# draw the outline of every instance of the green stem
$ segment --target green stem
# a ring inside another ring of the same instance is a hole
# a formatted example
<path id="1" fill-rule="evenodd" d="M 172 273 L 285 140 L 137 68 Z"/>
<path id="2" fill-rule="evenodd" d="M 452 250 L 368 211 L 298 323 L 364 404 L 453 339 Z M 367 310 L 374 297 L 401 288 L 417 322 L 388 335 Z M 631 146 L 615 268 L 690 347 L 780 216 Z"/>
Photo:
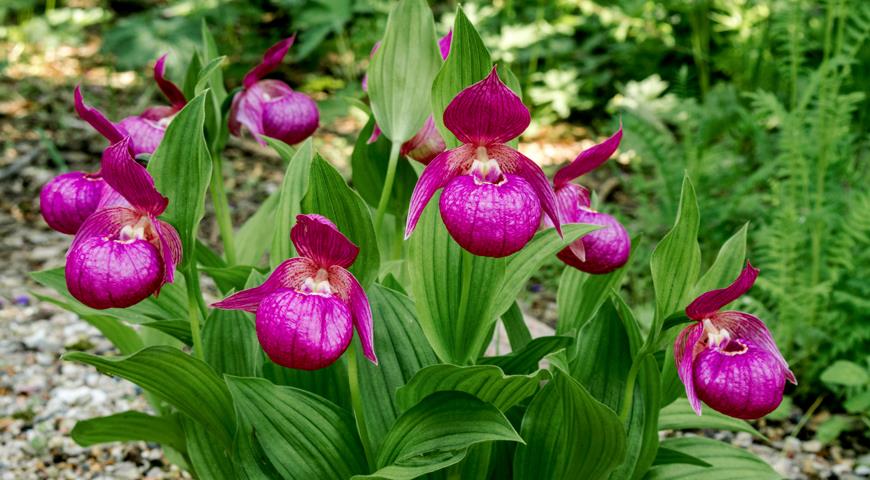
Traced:
<path id="1" fill-rule="evenodd" d="M 225 189 L 222 168 L 222 160 L 219 153 L 213 153 L 212 158 L 213 167 L 210 189 L 216 217 L 227 263 L 234 266 L 236 259 L 232 223 L 229 210 L 228 201 Z"/>
<path id="2" fill-rule="evenodd" d="M 395 177 L 401 145 L 399 142 L 392 142 L 387 172 L 383 189 L 382 190 L 375 216 L 375 231 L 380 236 L 383 218 L 386 210 L 392 189 Z"/>
<path id="3" fill-rule="evenodd" d="M 202 297 L 199 285 L 198 271 L 194 262 L 191 262 L 191 266 L 187 268 L 184 272 L 188 301 L 189 318 L 193 343 L 194 356 L 200 360 L 204 360 L 204 355 L 202 347 L 201 327 L 201 320 L 206 314 L 206 310 L 205 303 Z"/>
<path id="4" fill-rule="evenodd" d="M 355 341 L 352 340 L 347 350 L 349 387 L 351 398 L 352 408 L 356 418 L 356 422 L 367 461 L 371 469 L 376 469 L 375 459 L 369 443 L 369 439 L 365 422 L 362 400 L 359 385 L 359 372 L 356 353 Z"/>

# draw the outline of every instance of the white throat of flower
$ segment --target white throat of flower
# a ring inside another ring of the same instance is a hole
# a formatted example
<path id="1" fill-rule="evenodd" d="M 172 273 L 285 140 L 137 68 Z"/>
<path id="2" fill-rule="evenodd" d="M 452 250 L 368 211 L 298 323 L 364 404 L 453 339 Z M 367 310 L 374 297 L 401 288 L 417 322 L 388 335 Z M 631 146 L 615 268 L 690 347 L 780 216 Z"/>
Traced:
<path id="1" fill-rule="evenodd" d="M 489 157 L 485 146 L 478 146 L 475 153 L 475 158 L 472 164 L 470 171 L 476 183 L 480 184 L 487 183 L 499 185 L 503 184 L 506 180 L 497 161 Z"/>
<path id="2" fill-rule="evenodd" d="M 325 269 L 320 268 L 314 277 L 308 277 L 304 282 L 302 288 L 306 293 L 311 293 L 323 295 L 328 295 L 333 292 L 328 280 L 328 273 Z"/>
<path id="3" fill-rule="evenodd" d="M 729 331 L 723 328 L 721 329 L 715 327 L 709 319 L 703 319 L 704 329 L 707 334 L 707 345 L 711 348 L 718 348 L 723 345 L 727 345 L 731 339 L 731 335 Z"/>
<path id="4" fill-rule="evenodd" d="M 118 235 L 116 242 L 128 244 L 138 240 L 142 240 L 146 238 L 146 230 L 150 225 L 150 220 L 146 217 L 142 216 L 135 224 L 129 225 L 131 224 L 124 225 Z"/>

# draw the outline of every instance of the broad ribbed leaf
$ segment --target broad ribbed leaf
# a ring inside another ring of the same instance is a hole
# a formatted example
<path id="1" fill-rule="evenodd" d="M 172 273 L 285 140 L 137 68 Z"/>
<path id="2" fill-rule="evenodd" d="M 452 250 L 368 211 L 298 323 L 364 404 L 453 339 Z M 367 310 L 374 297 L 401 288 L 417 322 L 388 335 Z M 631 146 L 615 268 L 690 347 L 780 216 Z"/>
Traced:
<path id="1" fill-rule="evenodd" d="M 275 228 L 275 215 L 281 194 L 279 190 L 269 196 L 260 206 L 254 214 L 239 228 L 234 239 L 237 256 L 237 261 L 241 264 L 260 265 L 265 253 L 271 246 Z"/>
<path id="2" fill-rule="evenodd" d="M 708 429 L 746 432 L 764 440 L 765 437 L 747 422 L 743 420 L 730 417 L 709 408 L 704 409 L 703 415 L 699 416 L 693 411 L 686 398 L 680 398 L 660 410 L 658 425 L 659 430 L 693 430 Z"/>
<path id="3" fill-rule="evenodd" d="M 37 282 L 54 290 L 64 297 L 64 301 L 57 300 L 52 302 L 82 317 L 90 315 L 112 316 L 128 323 L 140 324 L 170 318 L 187 318 L 188 314 L 184 278 L 177 274 L 174 283 L 163 285 L 159 297 L 151 296 L 131 307 L 122 309 L 114 308 L 99 310 L 88 307 L 77 301 L 68 291 L 63 266 L 54 269 L 32 272 L 31 277 Z"/>
<path id="4" fill-rule="evenodd" d="M 359 381 L 369 446 L 370 444 L 376 450 L 400 413 L 396 398 L 396 390 L 403 386 L 422 368 L 437 363 L 437 358 L 425 338 L 417 322 L 413 304 L 405 295 L 374 283 L 367 292 L 373 315 L 375 348 L 380 364 L 376 366 L 364 358 L 359 348 L 355 359 L 359 370 Z"/>
<path id="5" fill-rule="evenodd" d="M 226 376 L 226 381 L 232 395 L 238 415 L 253 426 L 257 442 L 282 478 L 307 480 L 348 478 L 366 470 L 366 461 L 353 419 L 349 412 L 340 408 L 323 398 L 295 388 L 276 386 L 264 379 Z"/>
<path id="6" fill-rule="evenodd" d="M 141 338 L 137 332 L 117 318 L 105 315 L 96 315 L 84 314 L 79 317 L 95 327 L 124 355 L 130 354 L 140 349 L 144 346 Z M 52 303 L 71 312 L 76 311 L 65 302 L 49 297 L 35 293 L 32 294 L 40 301 Z"/>
<path id="7" fill-rule="evenodd" d="M 229 294 L 233 290 L 237 291 L 242 289 L 251 272 L 254 267 L 247 265 L 235 265 L 228 267 L 204 267 L 200 266 L 199 271 L 207 275 L 212 278 L 223 295 Z"/>
<path id="8" fill-rule="evenodd" d="M 560 280 L 557 295 L 558 316 L 559 320 L 556 327 L 557 333 L 563 334 L 580 329 L 586 322 L 593 318 L 600 307 L 610 295 L 611 289 L 618 289 L 625 271 L 624 267 L 609 273 L 600 275 L 590 275 L 570 266 L 565 266 Z"/>
<path id="9" fill-rule="evenodd" d="M 514 458 L 514 478 L 520 480 L 604 479 L 624 460 L 626 452 L 626 436 L 622 425 L 614 412 L 596 400 L 576 381 L 557 369 L 553 378 L 534 398 L 528 408 L 522 422 L 521 434 L 528 444 L 518 446 Z M 570 455 L 565 451 L 570 447 Z"/>
<path id="10" fill-rule="evenodd" d="M 305 370 L 285 368 L 272 362 L 266 357 L 263 364 L 263 377 L 278 385 L 293 387 L 313 393 L 330 401 L 343 408 L 351 409 L 346 363 L 342 362 L 336 362 L 327 367 L 316 370 Z"/>
<path id="11" fill-rule="evenodd" d="M 368 71 L 368 91 L 374 116 L 383 133 L 394 143 L 401 143 L 411 138 L 423 125 L 430 112 L 430 95 L 432 83 L 442 62 L 436 41 L 434 21 L 427 3 L 422 0 L 401 0 L 391 10 L 382 42 L 372 59 Z"/>
<path id="12" fill-rule="evenodd" d="M 281 186 L 278 202 L 273 217 L 274 228 L 270 253 L 270 263 L 273 268 L 289 258 L 296 256 L 294 248 L 290 239 L 290 231 L 296 220 L 296 216 L 302 211 L 301 204 L 303 198 L 308 190 L 309 174 L 314 156 L 314 151 L 311 138 L 302 143 L 288 163 Z M 287 144 L 278 140 L 266 137 L 267 142 L 277 151 Z"/>
<path id="13" fill-rule="evenodd" d="M 167 334 L 177 339 L 186 345 L 192 346 L 193 341 L 190 327 L 190 323 L 188 320 L 177 319 L 173 320 L 162 320 L 145 323 L 141 325 Z"/>
<path id="14" fill-rule="evenodd" d="M 201 424 L 185 417 L 183 421 L 184 432 L 186 436 L 186 446 L 191 465 L 198 479 L 234 480 L 236 476 L 236 469 L 228 455 L 229 450 L 226 446 L 214 441 L 209 431 Z"/>
<path id="15" fill-rule="evenodd" d="M 700 218 L 694 188 L 689 177 L 684 176 L 680 204 L 674 226 L 657 245 L 651 256 L 650 264 L 656 297 L 656 312 L 651 332 L 652 338 L 658 338 L 664 319 L 673 313 L 684 308 L 689 301 L 688 297 L 697 279 L 700 268 L 700 249 L 697 238 Z"/>
<path id="16" fill-rule="evenodd" d="M 526 346 L 532 339 L 529 329 L 525 322 L 525 318 L 523 313 L 516 301 L 514 301 L 509 309 L 501 315 L 501 320 L 507 334 L 512 351 L 515 352 Z"/>
<path id="17" fill-rule="evenodd" d="M 128 411 L 117 414 L 78 421 L 70 433 L 73 440 L 81 446 L 86 447 L 99 443 L 137 441 L 156 442 L 173 448 L 182 452 L 186 451 L 185 436 L 177 416 L 155 416 L 136 411 Z"/>
<path id="18" fill-rule="evenodd" d="M 214 309 L 210 313 L 202 332 L 204 358 L 218 374 L 227 374 L 239 376 L 260 376 L 263 360 L 262 352 L 258 342 L 252 315 L 242 311 Z"/>
<path id="19" fill-rule="evenodd" d="M 479 359 L 477 363 L 499 366 L 506 374 L 529 374 L 535 371 L 539 368 L 539 362 L 548 355 L 571 346 L 574 342 L 573 338 L 568 336 L 547 336 L 534 339 L 523 347 L 516 351 L 504 356 L 486 357 Z"/>
<path id="20" fill-rule="evenodd" d="M 699 478 L 706 480 L 732 480 L 737 479 L 770 480 L 782 478 L 763 460 L 747 451 L 716 440 L 699 437 L 670 438 L 661 443 L 663 447 L 710 463 L 710 467 L 680 463 L 663 464 L 654 466 L 647 474 L 645 478 L 649 480 L 670 480 L 680 478 L 690 479 Z"/>
<path id="21" fill-rule="evenodd" d="M 401 411 L 407 410 L 432 393 L 440 391 L 462 391 L 473 395 L 486 402 L 491 403 L 503 412 L 536 392 L 541 381 L 550 377 L 545 369 L 530 375 L 505 375 L 500 368 L 490 365 L 468 366 L 459 366 L 447 364 L 430 365 L 421 370 L 403 387 L 396 392 L 396 401 Z"/>
<path id="22" fill-rule="evenodd" d="M 439 215 L 438 202 L 440 194 L 436 193 L 425 210 L 410 240 L 409 267 L 411 286 L 420 324 L 429 342 L 440 359 L 446 363 L 469 364 L 477 357 L 491 329 L 495 316 L 489 317 L 497 293 L 501 288 L 505 273 L 505 260 L 474 256 L 461 248 L 449 235 Z"/>
<path id="23" fill-rule="evenodd" d="M 375 142 L 370 144 L 368 141 L 374 128 L 374 117 L 371 116 L 357 138 L 351 158 L 352 178 L 353 186 L 363 199 L 373 208 L 377 207 L 384 184 L 387 172 L 388 160 L 391 146 L 389 140 L 382 136 Z M 399 158 L 393 188 L 390 193 L 387 211 L 398 216 L 404 215 L 407 211 L 411 195 L 417 180 L 417 174 L 406 158 Z"/>
<path id="24" fill-rule="evenodd" d="M 205 114 L 204 108 L 205 94 L 200 94 L 186 105 L 173 119 L 167 128 L 162 141 L 149 162 L 148 169 L 154 178 L 156 189 L 170 200 L 163 217 L 173 225 L 179 234 L 184 252 L 190 252 L 182 258 L 181 269 L 195 261 L 195 254 L 196 236 L 199 224 L 204 214 L 204 203 L 211 176 L 212 163 L 206 143 L 203 129 Z"/>
<path id="25" fill-rule="evenodd" d="M 447 106 L 460 91 L 486 77 L 492 67 L 490 54 L 476 30 L 464 13 L 460 6 L 457 10 L 454 22 L 449 56 L 441 67 L 432 84 L 432 92 L 431 101 L 433 115 L 438 129 L 445 141 L 447 148 L 455 148 L 461 144 L 455 137 L 443 124 L 443 113 Z"/>
<path id="26" fill-rule="evenodd" d="M 320 214 L 330 219 L 342 233 L 360 248 L 360 252 L 350 270 L 364 288 L 376 280 L 380 262 L 380 256 L 369 209 L 360 196 L 347 185 L 338 171 L 316 154 L 310 169 L 308 194 L 303 198 L 303 212 Z"/>
<path id="27" fill-rule="evenodd" d="M 493 314 L 493 318 L 498 317 L 507 310 L 523 289 L 531 276 L 539 269 L 542 264 L 553 257 L 568 244 L 588 233 L 602 227 L 597 225 L 581 224 L 567 224 L 562 226 L 563 236 L 559 236 L 555 229 L 548 229 L 537 232 L 524 248 L 518 252 L 504 259 L 506 263 L 504 280 L 500 289 L 496 294 Z"/>
<path id="28" fill-rule="evenodd" d="M 695 285 L 689 298 L 694 298 L 709 291 L 727 287 L 740 274 L 745 262 L 748 224 L 744 224 L 738 231 L 723 244 L 718 253 L 716 258 L 711 266 Z"/>
<path id="29" fill-rule="evenodd" d="M 507 419 L 496 407 L 464 392 L 449 391 L 434 393 L 400 416 L 385 438 L 377 457 L 378 470 L 368 478 L 410 479 L 456 464 L 464 458 L 470 446 L 490 441 L 522 441 Z"/>
<path id="30" fill-rule="evenodd" d="M 710 464 L 698 458 L 679 451 L 664 447 L 660 447 L 657 452 L 653 465 L 683 464 L 700 466 L 705 467 L 710 467 Z"/>
<path id="31" fill-rule="evenodd" d="M 206 426 L 215 440 L 228 444 L 234 427 L 232 402 L 224 383 L 207 364 L 172 347 L 160 346 L 152 346 L 144 349 L 130 356 L 110 358 L 79 352 L 68 353 L 63 356 L 63 360 L 76 361 L 91 365 L 104 373 L 121 377 L 138 385 Z"/>

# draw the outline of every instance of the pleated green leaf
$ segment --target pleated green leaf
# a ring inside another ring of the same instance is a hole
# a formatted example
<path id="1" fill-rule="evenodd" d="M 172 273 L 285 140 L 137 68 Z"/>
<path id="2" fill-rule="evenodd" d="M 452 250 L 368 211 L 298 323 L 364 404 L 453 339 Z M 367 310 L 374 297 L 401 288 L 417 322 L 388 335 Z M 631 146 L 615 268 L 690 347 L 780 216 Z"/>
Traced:
<path id="1" fill-rule="evenodd" d="M 446 364 L 430 365 L 421 370 L 403 387 L 396 392 L 396 401 L 401 411 L 407 410 L 432 393 L 440 391 L 462 391 L 473 395 L 486 402 L 491 403 L 504 412 L 536 392 L 541 381 L 550 377 L 546 369 L 530 375 L 507 375 L 499 368 L 493 365 L 461 366 Z"/>
<path id="2" fill-rule="evenodd" d="M 310 169 L 308 192 L 302 202 L 304 212 L 320 214 L 330 219 L 342 233 L 360 248 L 359 255 L 350 270 L 364 288 L 375 281 L 379 269 L 380 259 L 377 240 L 372 223 L 369 209 L 361 197 L 347 185 L 338 171 L 316 154 Z"/>
<path id="3" fill-rule="evenodd" d="M 411 138 L 422 126 L 430 111 L 430 95 L 432 83 L 442 62 L 438 48 L 432 11 L 424 0 L 401 0 L 391 9 L 382 43 L 373 57 L 368 70 L 368 91 L 374 116 L 383 133 L 394 143 L 401 143 Z"/>
<path id="4" fill-rule="evenodd" d="M 716 440 L 700 437 L 684 437 L 668 439 L 661 443 L 663 447 L 701 460 L 712 465 L 708 467 L 683 463 L 672 463 L 653 466 L 644 479 L 651 480 L 670 480 L 680 478 L 688 479 L 701 478 L 705 480 L 732 480 L 736 479 L 771 480 L 782 478 L 763 460 L 747 451 Z"/>
<path id="5" fill-rule="evenodd" d="M 128 411 L 108 416 L 91 418 L 77 422 L 70 435 L 75 442 L 81 446 L 86 447 L 99 443 L 137 441 L 154 442 L 169 446 L 182 452 L 186 451 L 185 440 L 185 434 L 181 427 L 177 416 L 155 416 L 136 411 Z"/>
<path id="6" fill-rule="evenodd" d="M 560 280 L 557 294 L 558 322 L 556 327 L 557 333 L 563 334 L 580 329 L 585 323 L 594 317 L 600 307 L 610 295 L 612 289 L 619 287 L 626 269 L 623 267 L 609 273 L 600 275 L 591 275 L 570 266 L 565 266 Z"/>
<path id="7" fill-rule="evenodd" d="M 703 413 L 700 417 L 693 411 L 687 399 L 680 398 L 660 410 L 658 425 L 659 430 L 697 430 L 704 429 L 725 430 L 749 433 L 758 438 L 765 439 L 765 437 L 747 422 L 743 420 L 730 417 L 720 413 L 708 407 L 703 408 Z"/>
<path id="8" fill-rule="evenodd" d="M 432 94 L 431 98 L 432 110 L 436 125 L 443 138 L 448 149 L 457 147 L 461 144 L 452 133 L 443 124 L 443 113 L 447 106 L 457 94 L 465 88 L 485 78 L 492 68 L 490 53 L 474 27 L 465 15 L 463 9 L 458 7 L 454 23 L 450 54 L 438 72 L 432 85 Z"/>
<path id="9" fill-rule="evenodd" d="M 357 138 L 351 158 L 352 176 L 353 186 L 363 199 L 373 208 L 377 207 L 385 181 L 391 145 L 389 140 L 382 136 L 375 142 L 370 144 L 368 141 L 375 126 L 374 117 L 371 116 Z M 387 211 L 397 216 L 402 216 L 406 214 L 412 193 L 418 177 L 414 169 L 406 158 L 400 157 L 398 161 L 393 188 L 390 193 Z"/>
<path id="10" fill-rule="evenodd" d="M 623 426 L 613 411 L 596 400 L 579 384 L 572 378 L 556 369 L 553 378 L 534 398 L 528 408 L 522 422 L 521 434 L 528 444 L 518 446 L 514 458 L 514 478 L 519 480 L 604 479 L 623 461 L 626 453 L 626 438 Z M 566 446 L 570 446 L 570 455 L 565 451 Z"/>
<path id="11" fill-rule="evenodd" d="M 167 334 L 177 339 L 186 345 L 191 346 L 193 342 L 189 321 L 185 319 L 172 319 L 170 320 L 162 320 L 150 322 L 142 324 L 145 327 L 153 329 Z"/>
<path id="12" fill-rule="evenodd" d="M 370 476 L 360 478 L 410 479 L 433 472 L 457 463 L 465 457 L 469 447 L 485 442 L 494 441 L 523 442 L 508 420 L 496 407 L 467 393 L 455 391 L 433 393 L 399 417 L 387 435 L 377 455 L 378 470 Z"/>
<path id="13" fill-rule="evenodd" d="M 280 190 L 273 193 L 262 203 L 254 214 L 244 222 L 235 235 L 234 240 L 237 256 L 237 261 L 241 264 L 260 265 L 266 252 L 271 246 L 275 228 L 275 215 L 281 194 Z"/>
<path id="14" fill-rule="evenodd" d="M 504 356 L 486 357 L 479 359 L 477 363 L 499 366 L 506 374 L 529 374 L 539 369 L 539 362 L 548 355 L 571 346 L 574 342 L 573 338 L 568 336 L 546 336 L 534 339 L 524 346 L 516 351 Z"/>
<path id="15" fill-rule="evenodd" d="M 162 216 L 178 230 L 184 253 L 180 270 L 195 261 L 195 251 L 197 230 L 204 213 L 204 203 L 211 176 L 212 163 L 204 135 L 205 109 L 204 111 L 205 94 L 200 94 L 186 105 L 173 119 L 167 128 L 162 141 L 150 160 L 147 168 L 154 178 L 157 190 L 169 199 L 169 205 Z"/>
<path id="16" fill-rule="evenodd" d="M 144 346 L 141 338 L 137 332 L 117 318 L 106 315 L 97 315 L 85 314 L 79 317 L 98 329 L 121 353 L 125 355 L 133 353 Z M 43 302 L 52 303 L 70 311 L 75 312 L 67 303 L 54 298 L 35 293 L 33 293 L 34 297 Z"/>
<path id="17" fill-rule="evenodd" d="M 288 386 L 307 391 L 326 399 L 345 409 L 351 408 L 346 364 L 342 361 L 338 361 L 327 367 L 316 370 L 304 370 L 287 368 L 276 364 L 265 357 L 262 369 L 264 377 L 277 385 Z"/>
<path id="18" fill-rule="evenodd" d="M 314 152 L 311 137 L 300 145 L 288 163 L 281 186 L 279 197 L 272 221 L 274 225 L 270 255 L 270 263 L 273 268 L 287 259 L 295 256 L 295 250 L 290 239 L 290 228 L 295 224 L 297 215 L 302 212 L 301 202 L 308 190 L 310 168 L 314 157 Z M 265 140 L 277 151 L 287 145 L 279 140 L 269 138 Z"/>
<path id="19" fill-rule="evenodd" d="M 64 360 L 75 361 L 91 365 L 106 374 L 118 376 L 134 383 L 206 426 L 215 440 L 225 444 L 229 443 L 234 426 L 232 402 L 225 384 L 207 364 L 186 354 L 175 348 L 164 346 L 151 346 L 129 356 L 110 358 L 79 352 L 68 353 L 63 356 Z"/>
<path id="20" fill-rule="evenodd" d="M 532 339 L 529 329 L 525 322 L 525 318 L 523 313 L 516 301 L 514 301 L 509 309 L 501 315 L 502 323 L 506 331 L 512 351 L 515 352 L 527 345 Z"/>
<path id="21" fill-rule="evenodd" d="M 227 267 L 204 267 L 200 266 L 199 271 L 207 275 L 213 279 L 221 293 L 225 295 L 230 293 L 233 289 L 237 291 L 243 288 L 245 283 L 254 267 L 247 265 L 235 265 Z"/>
<path id="22" fill-rule="evenodd" d="M 375 348 L 379 359 L 379 365 L 375 366 L 364 357 L 358 348 L 356 360 L 359 370 L 360 380 L 360 389 L 369 444 L 376 450 L 401 412 L 396 397 L 396 390 L 403 386 L 422 368 L 437 363 L 437 358 L 425 338 L 417 322 L 413 303 L 405 295 L 374 283 L 367 292 L 373 315 Z"/>
<path id="23" fill-rule="evenodd" d="M 745 263 L 748 223 L 742 226 L 739 230 L 722 245 L 712 265 L 696 283 L 690 296 L 691 299 L 709 291 L 726 287 L 737 278 Z"/>
<path id="24" fill-rule="evenodd" d="M 657 452 L 653 465 L 683 464 L 700 466 L 705 467 L 710 467 L 710 464 L 698 458 L 679 451 L 664 447 L 660 447 Z"/>
<path id="25" fill-rule="evenodd" d="M 351 414 L 321 397 L 295 388 L 276 386 L 264 379 L 226 376 L 226 381 L 232 395 L 238 415 L 253 427 L 258 444 L 282 478 L 307 480 L 348 478 L 355 474 L 366 472 L 366 463 L 362 447 Z"/>
<path id="26" fill-rule="evenodd" d="M 656 312 L 650 336 L 657 339 L 664 319 L 673 313 L 684 308 L 689 301 L 688 297 L 698 277 L 700 266 L 700 249 L 697 238 L 700 218 L 699 210 L 694 188 L 687 174 L 683 181 L 680 204 L 674 226 L 657 245 L 652 254 L 650 264 L 656 299 Z"/>
<path id="27" fill-rule="evenodd" d="M 203 351 L 205 360 L 219 375 L 226 374 L 241 376 L 260 376 L 263 362 L 263 354 L 258 342 L 252 314 L 241 311 L 214 309 L 210 313 L 202 331 Z"/>
<path id="28" fill-rule="evenodd" d="M 187 441 L 186 448 L 191 465 L 198 478 L 220 480 L 234 480 L 236 476 L 236 469 L 229 455 L 230 451 L 226 446 L 214 441 L 208 429 L 201 424 L 185 416 L 182 422 Z"/>

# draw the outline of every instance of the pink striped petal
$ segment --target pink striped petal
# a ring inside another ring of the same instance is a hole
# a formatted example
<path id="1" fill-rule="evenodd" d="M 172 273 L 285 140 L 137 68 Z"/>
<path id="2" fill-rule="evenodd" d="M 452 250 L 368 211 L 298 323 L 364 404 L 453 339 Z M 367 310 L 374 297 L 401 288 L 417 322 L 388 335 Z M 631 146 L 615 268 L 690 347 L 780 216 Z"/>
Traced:
<path id="1" fill-rule="evenodd" d="M 700 320 L 708 317 L 735 300 L 748 291 L 753 285 L 758 275 L 759 270 L 753 267 L 748 261 L 747 264 L 738 277 L 732 284 L 725 288 L 711 291 L 703 294 L 696 298 L 686 309 L 686 314 L 689 318 Z"/>
<path id="2" fill-rule="evenodd" d="M 467 154 L 462 147 L 456 149 L 444 151 L 434 158 L 426 167 L 420 176 L 411 197 L 404 238 L 409 239 L 427 204 L 437 190 L 445 186 L 452 179 L 462 173 L 463 162 L 461 158 Z"/>
<path id="3" fill-rule="evenodd" d="M 583 151 L 569 164 L 558 171 L 554 178 L 554 187 L 558 189 L 575 179 L 597 168 L 609 159 L 617 149 L 621 140 L 623 132 L 621 124 L 619 130 L 612 136 L 603 142 L 595 145 Z"/>
<path id="4" fill-rule="evenodd" d="M 462 142 L 477 145 L 488 145 L 504 143 L 520 135 L 530 125 L 530 114 L 520 98 L 500 80 L 494 66 L 489 75 L 484 79 L 466 88 L 457 95 L 446 108 L 443 118 L 445 126 Z"/>
<path id="5" fill-rule="evenodd" d="M 244 77 L 243 84 L 246 89 L 252 86 L 264 76 L 278 68 L 287 52 L 294 42 L 296 34 L 286 39 L 280 41 L 275 44 L 266 51 L 263 57 L 263 61 L 248 72 Z"/>
<path id="6" fill-rule="evenodd" d="M 694 359 L 703 348 L 703 344 L 698 344 L 704 334 L 704 326 L 700 322 L 691 324 L 681 331 L 674 344 L 674 358 L 678 374 L 685 387 L 685 390 L 690 404 L 697 415 L 701 415 L 701 402 L 695 390 L 693 379 L 693 367 Z"/>
<path id="7" fill-rule="evenodd" d="M 306 258 L 294 258 L 282 262 L 272 273 L 262 285 L 249 289 L 241 291 L 223 300 L 212 305 L 213 307 L 228 310 L 242 310 L 255 313 L 261 301 L 269 295 L 282 289 L 295 289 L 301 287 L 305 280 L 316 275 L 319 268 L 314 262 Z"/>
<path id="8" fill-rule="evenodd" d="M 80 86 L 76 86 L 74 94 L 74 99 L 75 109 L 79 116 L 88 123 L 112 144 L 119 142 L 124 136 L 113 123 L 106 118 L 100 111 L 95 108 L 90 107 L 85 104 L 81 92 Z"/>
<path id="9" fill-rule="evenodd" d="M 123 119 L 117 124 L 118 129 L 131 139 L 131 150 L 134 156 L 144 153 L 152 154 L 157 149 L 165 133 L 166 127 L 158 122 L 144 117 L 144 113 L 142 116 L 130 116 Z"/>
<path id="10" fill-rule="evenodd" d="M 761 320 L 754 316 L 747 313 L 734 311 L 717 312 L 710 318 L 711 322 L 718 328 L 724 329 L 731 333 L 733 338 L 742 338 L 747 339 L 753 342 L 759 347 L 773 354 L 778 360 L 787 379 L 793 384 L 797 384 L 796 379 L 787 362 L 782 355 L 778 348 L 769 331 Z"/>
<path id="11" fill-rule="evenodd" d="M 154 216 L 158 216 L 165 210 L 169 200 L 156 190 L 153 179 L 146 169 L 136 162 L 130 153 L 129 142 L 129 137 L 124 137 L 122 140 L 110 146 L 103 152 L 101 173 L 106 182 L 119 193 L 136 208 L 140 209 Z"/>
<path id="12" fill-rule="evenodd" d="M 374 343 L 373 322 L 371 310 L 365 291 L 352 274 L 341 266 L 334 266 L 329 269 L 329 282 L 335 293 L 347 303 L 351 312 L 354 326 L 360 339 L 364 356 L 377 366 L 378 362 L 374 349 Z"/>
<path id="13" fill-rule="evenodd" d="M 291 239 L 299 255 L 310 259 L 323 269 L 335 265 L 347 268 L 354 263 L 360 249 L 344 235 L 338 229 L 329 219 L 320 215 L 312 214 L 301 214 L 296 217 L 297 222 L 291 230 Z"/>
<path id="14" fill-rule="evenodd" d="M 170 102 L 174 109 L 179 110 L 185 106 L 187 101 L 184 95 L 178 87 L 172 82 L 165 78 L 165 61 L 168 54 L 165 54 L 159 58 L 154 67 L 154 78 L 161 91 Z"/>
<path id="15" fill-rule="evenodd" d="M 172 283 L 174 279 L 175 266 L 182 261 L 182 246 L 180 237 L 174 227 L 163 221 L 152 218 L 152 223 L 154 226 L 160 245 L 160 252 L 163 259 L 164 272 L 163 283 Z"/>

